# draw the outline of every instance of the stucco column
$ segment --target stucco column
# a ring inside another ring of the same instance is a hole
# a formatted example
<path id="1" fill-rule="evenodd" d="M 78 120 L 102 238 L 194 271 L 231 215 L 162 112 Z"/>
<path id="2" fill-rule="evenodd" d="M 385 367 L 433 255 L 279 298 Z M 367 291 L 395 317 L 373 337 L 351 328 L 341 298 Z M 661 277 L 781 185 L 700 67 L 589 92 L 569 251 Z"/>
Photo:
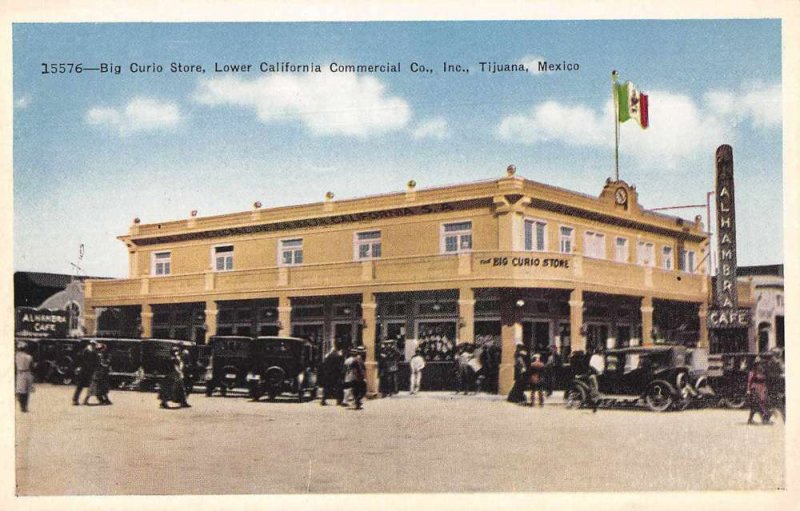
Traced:
<path id="1" fill-rule="evenodd" d="M 709 348 L 709 339 L 707 323 L 708 308 L 708 304 L 706 302 L 702 302 L 699 306 L 698 315 L 699 320 L 698 337 L 698 348 Z"/>
<path id="2" fill-rule="evenodd" d="M 583 321 L 583 290 L 578 288 L 571 291 L 569 300 L 570 312 L 570 339 L 572 352 L 586 350 L 586 335 L 582 333 Z"/>
<path id="3" fill-rule="evenodd" d="M 648 295 L 643 297 L 642 296 L 640 311 L 641 311 L 642 333 L 642 340 L 641 338 L 642 345 L 654 345 L 652 333 L 653 327 L 653 313 L 654 309 L 652 300 L 652 296 Z"/>
<path id="4" fill-rule="evenodd" d="M 213 301 L 207 301 L 205 307 L 205 343 L 208 343 L 211 336 L 216 335 L 217 330 L 218 310 L 217 302 L 212 300 Z"/>
<path id="5" fill-rule="evenodd" d="M 475 307 L 474 291 L 470 288 L 461 288 L 459 291 L 459 298 L 458 302 L 459 308 L 459 329 L 457 337 L 459 343 L 474 342 L 474 305 Z"/>
<path id="6" fill-rule="evenodd" d="M 152 306 L 149 304 L 142 304 L 141 309 L 140 317 L 141 321 L 141 338 L 152 338 L 152 329 L 153 317 Z"/>
<path id="7" fill-rule="evenodd" d="M 277 307 L 279 327 L 279 336 L 291 336 L 291 314 L 292 308 L 290 300 L 288 296 L 282 295 L 278 299 L 278 307 Z"/>
<path id="8" fill-rule="evenodd" d="M 368 395 L 375 395 L 378 391 L 378 376 L 375 347 L 377 328 L 377 304 L 373 293 L 363 293 L 361 306 L 363 323 L 362 338 L 363 345 L 366 350 L 366 360 L 365 360 L 367 384 L 367 391 Z"/>
<path id="9" fill-rule="evenodd" d="M 522 342 L 522 326 L 520 320 L 520 311 L 516 304 L 516 297 L 515 290 L 509 289 L 503 289 L 501 292 L 500 304 L 501 326 L 501 362 L 499 370 L 498 392 L 501 394 L 507 394 L 513 385 L 514 381 L 514 356 L 517 344 Z"/>

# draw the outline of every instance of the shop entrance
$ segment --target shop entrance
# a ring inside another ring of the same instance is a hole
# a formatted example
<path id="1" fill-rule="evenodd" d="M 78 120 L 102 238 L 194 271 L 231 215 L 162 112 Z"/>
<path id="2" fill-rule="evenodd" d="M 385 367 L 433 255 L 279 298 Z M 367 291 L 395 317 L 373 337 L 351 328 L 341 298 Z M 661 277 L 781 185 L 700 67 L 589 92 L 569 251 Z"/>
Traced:
<path id="1" fill-rule="evenodd" d="M 353 334 L 354 330 L 352 322 L 333 322 L 333 336 L 332 341 L 336 342 L 340 349 L 345 350 L 346 353 L 354 343 Z M 324 353 L 326 353 L 333 347 L 329 345 L 324 347 Z"/>
<path id="2" fill-rule="evenodd" d="M 599 349 L 604 350 L 606 347 L 606 343 L 608 338 L 609 328 L 607 324 L 587 324 L 587 340 L 586 342 L 587 354 Z"/>
<path id="3" fill-rule="evenodd" d="M 523 335 L 523 341 L 530 352 L 546 353 L 549 349 L 550 341 L 550 321 L 522 321 Z"/>

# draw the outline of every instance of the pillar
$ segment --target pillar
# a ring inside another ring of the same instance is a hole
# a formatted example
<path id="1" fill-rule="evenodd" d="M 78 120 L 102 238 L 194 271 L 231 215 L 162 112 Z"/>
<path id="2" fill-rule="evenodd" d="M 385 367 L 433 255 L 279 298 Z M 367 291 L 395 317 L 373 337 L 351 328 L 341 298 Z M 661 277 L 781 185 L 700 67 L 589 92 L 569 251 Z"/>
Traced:
<path id="1" fill-rule="evenodd" d="M 501 292 L 500 304 L 501 326 L 501 362 L 499 371 L 498 392 L 501 394 L 507 394 L 513 385 L 514 381 L 514 356 L 517 344 L 522 342 L 522 326 L 520 320 L 520 308 L 516 306 L 516 294 L 514 289 L 503 289 Z"/>
<path id="2" fill-rule="evenodd" d="M 367 292 L 362 294 L 362 301 L 361 305 L 363 326 L 362 335 L 362 341 L 366 351 L 366 357 L 365 364 L 366 368 L 367 390 L 368 395 L 376 395 L 378 391 L 378 371 L 376 359 L 376 340 L 378 327 L 377 320 L 377 305 L 374 294 L 370 292 Z"/>
<path id="3" fill-rule="evenodd" d="M 642 297 L 640 311 L 641 311 L 642 333 L 642 340 L 641 338 L 642 345 L 649 346 L 654 344 L 652 335 L 653 325 L 653 313 L 654 309 L 652 300 L 652 296 L 649 295 Z"/>
<path id="4" fill-rule="evenodd" d="M 570 331 L 571 351 L 586 351 L 586 335 L 582 332 L 584 324 L 583 321 L 583 309 L 584 305 L 583 298 L 583 292 L 580 288 L 571 290 L 569 299 L 570 313 Z"/>
<path id="5" fill-rule="evenodd" d="M 708 308 L 707 302 L 703 302 L 699 305 L 698 316 L 699 320 L 698 337 L 698 348 L 702 348 L 709 349 L 709 338 L 707 322 Z"/>
<path id="6" fill-rule="evenodd" d="M 152 306 L 149 304 L 142 304 L 141 309 L 140 317 L 141 323 L 141 338 L 152 338 L 152 331 L 153 317 Z"/>
<path id="7" fill-rule="evenodd" d="M 205 343 L 208 343 L 211 336 L 216 335 L 217 329 L 218 309 L 217 302 L 212 300 L 213 301 L 207 301 L 205 305 Z"/>
<path id="8" fill-rule="evenodd" d="M 278 297 L 278 307 L 277 307 L 279 327 L 279 336 L 291 336 L 291 313 L 292 309 L 290 300 L 288 296 L 283 295 Z"/>
<path id="9" fill-rule="evenodd" d="M 458 343 L 474 342 L 474 305 L 475 307 L 474 291 L 470 288 L 461 288 L 459 291 L 459 298 L 458 302 L 459 310 L 459 330 L 457 336 Z"/>

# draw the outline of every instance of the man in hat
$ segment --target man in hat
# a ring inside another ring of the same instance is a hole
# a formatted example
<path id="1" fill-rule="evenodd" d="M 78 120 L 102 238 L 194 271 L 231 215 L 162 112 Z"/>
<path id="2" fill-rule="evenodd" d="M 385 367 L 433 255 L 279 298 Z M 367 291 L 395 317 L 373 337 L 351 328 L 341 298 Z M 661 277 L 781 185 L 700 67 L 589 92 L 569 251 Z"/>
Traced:
<path id="1" fill-rule="evenodd" d="M 325 357 L 322 365 L 320 378 L 323 386 L 323 395 L 320 404 L 325 407 L 327 398 L 335 398 L 338 405 L 343 404 L 342 378 L 344 359 L 337 342 L 334 342 L 331 350 Z"/>
<path id="2" fill-rule="evenodd" d="M 94 374 L 99 365 L 99 357 L 96 350 L 97 342 L 92 339 L 82 351 L 77 361 L 75 369 L 75 374 L 76 388 L 72 400 L 75 406 L 80 405 L 80 394 L 84 388 L 90 387 Z"/>
<path id="3" fill-rule="evenodd" d="M 21 341 L 17 343 L 17 349 L 15 355 L 15 391 L 20 407 L 21 412 L 28 413 L 28 404 L 29 396 L 34 390 L 34 380 L 32 371 L 34 363 L 33 358 L 27 351 L 27 343 Z"/>
<path id="4" fill-rule="evenodd" d="M 359 410 L 362 409 L 362 401 L 366 393 L 366 370 L 364 362 L 364 357 L 366 353 L 366 349 L 362 346 L 358 346 L 351 350 L 351 357 L 347 359 L 349 362 L 346 368 L 347 372 L 345 376 L 345 386 L 351 388 L 355 405 L 355 409 Z"/>
<path id="5" fill-rule="evenodd" d="M 383 371 L 381 377 L 386 380 L 382 386 L 384 395 L 389 396 L 398 393 L 398 381 L 399 361 L 403 356 L 397 348 L 395 340 L 386 340 L 380 353 Z"/>

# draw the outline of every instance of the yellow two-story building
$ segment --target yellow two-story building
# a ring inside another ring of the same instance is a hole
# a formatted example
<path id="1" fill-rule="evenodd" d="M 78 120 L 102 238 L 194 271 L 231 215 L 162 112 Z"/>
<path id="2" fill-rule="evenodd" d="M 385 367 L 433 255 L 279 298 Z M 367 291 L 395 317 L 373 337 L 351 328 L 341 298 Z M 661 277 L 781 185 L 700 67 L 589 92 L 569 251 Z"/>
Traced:
<path id="1" fill-rule="evenodd" d="M 565 355 L 571 351 L 672 341 L 708 346 L 705 318 L 710 300 L 706 260 L 709 238 L 698 218 L 693 221 L 642 210 L 635 186 L 608 180 L 597 198 L 520 178 L 510 166 L 506 178 L 418 191 L 412 181 L 404 192 L 338 201 L 329 193 L 322 203 L 263 209 L 257 202 L 249 212 L 148 224 L 135 220 L 127 234 L 119 237 L 129 251 L 129 279 L 88 281 L 85 292 L 87 330 L 96 334 L 188 339 L 202 343 L 215 334 L 306 336 L 326 352 L 334 341 L 366 345 L 370 389 L 376 389 L 376 341 L 394 337 L 420 348 L 431 360 L 448 361 L 458 343 L 494 344 L 500 351 L 499 392 L 507 392 L 512 383 L 514 346 L 522 342 L 537 351 L 554 345 Z"/>

